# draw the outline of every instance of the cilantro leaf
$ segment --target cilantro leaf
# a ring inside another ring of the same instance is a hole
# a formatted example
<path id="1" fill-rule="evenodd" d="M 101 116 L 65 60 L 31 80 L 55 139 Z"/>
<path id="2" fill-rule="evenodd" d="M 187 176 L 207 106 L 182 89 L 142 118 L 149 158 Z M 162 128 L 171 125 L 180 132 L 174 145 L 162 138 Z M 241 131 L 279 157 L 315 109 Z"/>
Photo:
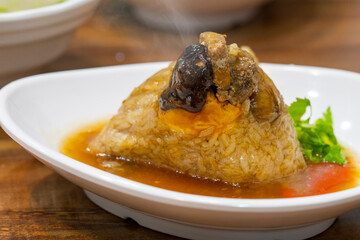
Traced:
<path id="1" fill-rule="evenodd" d="M 328 107 L 327 111 L 323 114 L 324 118 L 321 118 L 316 121 L 315 125 L 317 133 L 319 134 L 325 143 L 332 144 L 336 145 L 338 143 L 336 138 L 334 134 L 333 128 L 333 124 L 331 112 L 330 107 Z"/>
<path id="2" fill-rule="evenodd" d="M 298 139 L 302 147 L 304 154 L 308 160 L 316 163 L 325 162 L 336 163 L 342 165 L 347 163 L 345 155 L 342 151 L 342 147 L 339 145 L 333 130 L 333 123 L 331 110 L 329 106 L 324 114 L 323 112 L 323 117 L 316 120 L 315 124 L 310 124 L 310 117 L 304 121 L 302 118 L 309 106 L 311 112 L 311 104 L 308 98 L 303 99 L 297 98 L 296 101 L 291 104 L 289 108 L 289 113 L 294 123 L 294 126 L 297 132 Z"/>
<path id="3" fill-rule="evenodd" d="M 324 158 L 325 161 L 328 162 L 337 163 L 341 165 L 343 165 L 347 163 L 347 161 L 345 159 L 345 154 L 344 154 L 340 151 L 342 150 L 341 146 L 337 145 L 332 147 L 331 147 L 329 151 L 325 157 Z"/>
<path id="4" fill-rule="evenodd" d="M 307 107 L 311 107 L 311 105 L 310 100 L 305 98 L 305 99 L 296 98 L 296 101 L 292 103 L 290 107 L 289 108 L 289 113 L 292 118 L 293 118 L 294 122 L 296 121 L 300 121 L 302 116 L 305 114 Z"/>

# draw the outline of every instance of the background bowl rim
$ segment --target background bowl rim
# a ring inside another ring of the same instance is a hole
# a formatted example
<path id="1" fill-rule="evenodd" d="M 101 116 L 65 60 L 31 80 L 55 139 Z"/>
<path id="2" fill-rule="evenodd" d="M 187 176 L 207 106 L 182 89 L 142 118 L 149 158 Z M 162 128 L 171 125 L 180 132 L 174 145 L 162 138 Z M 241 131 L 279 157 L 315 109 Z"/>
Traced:
<path id="1" fill-rule="evenodd" d="M 80 7 L 82 6 L 98 0 L 67 0 L 64 2 L 50 5 L 42 7 L 24 10 L 13 12 L 4 13 L 0 13 L 0 23 L 5 22 L 11 22 L 22 21 L 31 19 L 35 19 L 50 16 L 56 14 L 62 13 L 74 8 Z"/>

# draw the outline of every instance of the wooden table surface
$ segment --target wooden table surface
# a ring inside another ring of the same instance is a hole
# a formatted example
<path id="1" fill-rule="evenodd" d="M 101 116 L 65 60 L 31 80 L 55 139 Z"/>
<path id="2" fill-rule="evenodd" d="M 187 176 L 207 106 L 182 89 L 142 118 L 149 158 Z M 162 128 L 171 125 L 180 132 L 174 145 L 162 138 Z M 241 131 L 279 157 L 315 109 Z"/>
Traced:
<path id="1" fill-rule="evenodd" d="M 84 195 L 82 189 L 69 182 L 36 160 L 1 131 L 0 136 L 0 239 L 175 239 L 177 238 L 140 227 L 132 220 L 122 220 L 102 210 L 89 201 Z M 251 46 L 255 51 L 262 62 L 288 63 L 338 68 L 360 72 L 360 1 L 322 0 L 275 0 L 261 8 L 255 18 L 243 25 L 236 26 L 223 32 L 228 34 L 228 41 Z M 186 45 L 197 41 L 198 33 L 194 32 L 169 32 L 145 27 L 133 18 L 127 6 L 116 1 L 103 1 L 94 17 L 78 30 L 67 52 L 53 63 L 41 70 L 45 72 L 153 61 L 174 60 Z M 340 216 L 331 228 L 313 239 L 360 239 L 360 208 Z"/>

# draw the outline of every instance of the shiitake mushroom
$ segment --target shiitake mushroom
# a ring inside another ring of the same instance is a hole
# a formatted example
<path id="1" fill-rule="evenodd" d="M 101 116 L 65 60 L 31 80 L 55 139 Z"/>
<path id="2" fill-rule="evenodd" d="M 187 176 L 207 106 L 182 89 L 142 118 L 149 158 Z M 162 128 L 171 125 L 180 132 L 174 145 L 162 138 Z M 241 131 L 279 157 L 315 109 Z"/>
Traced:
<path id="1" fill-rule="evenodd" d="M 159 102 L 160 109 L 164 111 L 176 108 L 184 109 L 190 112 L 200 112 L 206 101 L 207 93 L 213 82 L 213 71 L 210 58 L 206 46 L 199 44 L 193 44 L 186 48 L 178 59 L 173 71 L 169 86 L 163 92 L 160 97 Z"/>

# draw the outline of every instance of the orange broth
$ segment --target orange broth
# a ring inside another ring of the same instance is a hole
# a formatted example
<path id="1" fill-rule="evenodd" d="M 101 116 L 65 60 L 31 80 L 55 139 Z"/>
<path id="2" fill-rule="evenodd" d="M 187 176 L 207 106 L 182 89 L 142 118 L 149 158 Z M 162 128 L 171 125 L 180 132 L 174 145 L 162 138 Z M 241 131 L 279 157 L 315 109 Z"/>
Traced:
<path id="1" fill-rule="evenodd" d="M 308 196 L 334 192 L 351 188 L 357 186 L 359 181 L 359 176 L 358 165 L 353 156 L 347 152 L 347 164 L 343 166 L 329 163 L 324 163 L 316 164 L 308 162 L 308 166 L 306 170 L 295 174 L 293 176 L 285 178 L 269 183 L 240 183 L 235 185 L 224 182 L 201 178 L 163 168 L 156 167 L 150 163 L 141 163 L 129 160 L 107 156 L 100 156 L 93 153 L 88 148 L 89 144 L 100 132 L 105 124 L 97 124 L 86 127 L 66 138 L 61 149 L 62 153 L 72 158 L 89 165 L 134 181 L 165 189 L 192 194 L 231 198 L 282 198 Z"/>

